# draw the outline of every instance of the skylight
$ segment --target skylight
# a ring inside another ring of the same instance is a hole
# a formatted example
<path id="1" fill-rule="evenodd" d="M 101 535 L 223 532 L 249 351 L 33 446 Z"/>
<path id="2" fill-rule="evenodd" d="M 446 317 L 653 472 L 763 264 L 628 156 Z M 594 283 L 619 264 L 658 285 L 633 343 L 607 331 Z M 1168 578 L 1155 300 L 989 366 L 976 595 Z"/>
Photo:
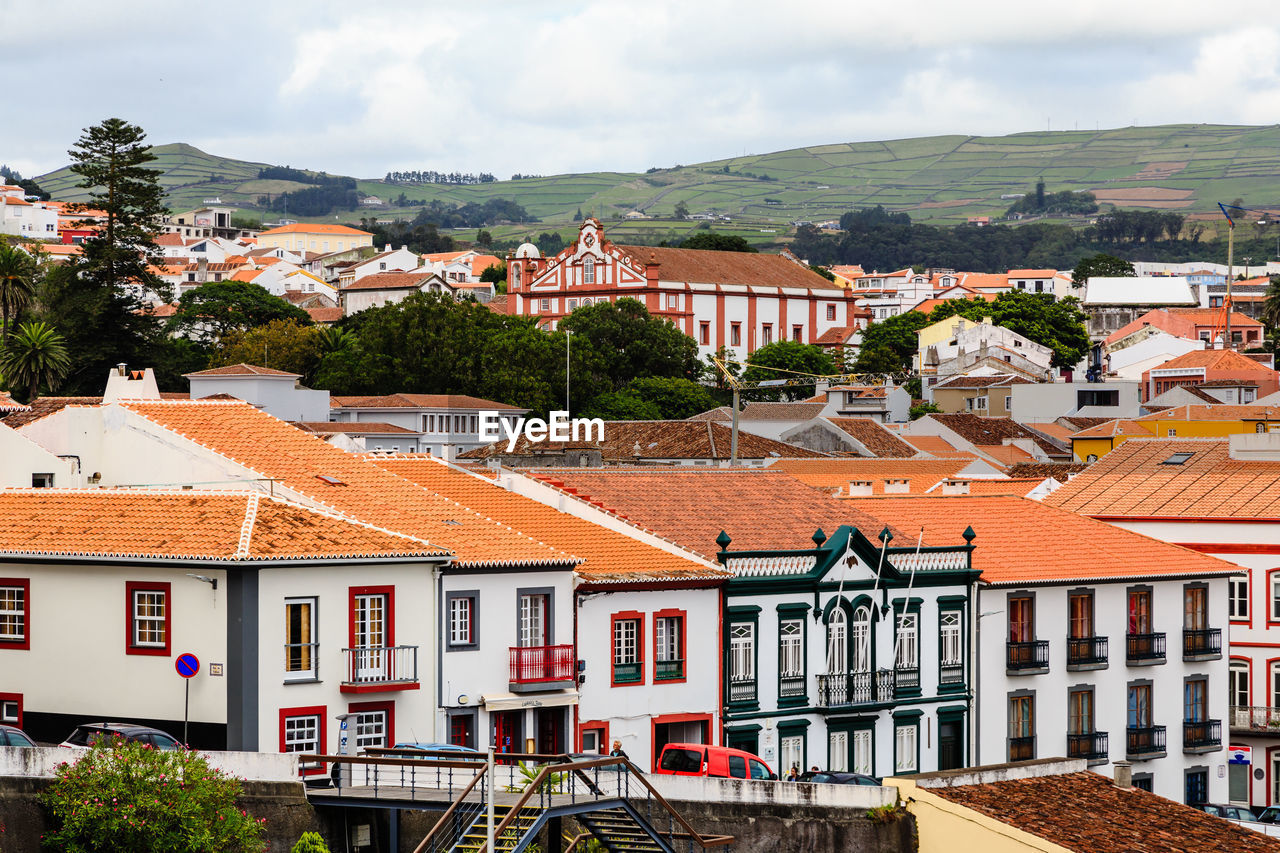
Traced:
<path id="1" fill-rule="evenodd" d="M 1194 454 L 1193 452 L 1178 452 L 1173 454 L 1167 459 L 1159 464 L 1170 465 L 1182 465 L 1191 458 Z"/>
<path id="2" fill-rule="evenodd" d="M 317 478 L 326 484 L 335 486 L 342 485 L 346 484 L 338 478 L 330 475 L 318 474 Z"/>

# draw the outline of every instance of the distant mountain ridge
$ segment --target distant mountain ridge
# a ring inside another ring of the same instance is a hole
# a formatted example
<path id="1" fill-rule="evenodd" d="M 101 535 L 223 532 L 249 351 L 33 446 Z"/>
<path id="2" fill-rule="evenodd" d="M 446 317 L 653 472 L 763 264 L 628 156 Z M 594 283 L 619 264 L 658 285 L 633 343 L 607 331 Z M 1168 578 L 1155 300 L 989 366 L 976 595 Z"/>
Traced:
<path id="1" fill-rule="evenodd" d="M 786 226 L 795 221 L 823 222 L 853 208 L 877 205 L 910 213 L 913 219 L 943 223 L 1004 214 L 1016 194 L 1030 191 L 1038 179 L 1045 180 L 1048 190 L 1091 190 L 1101 203 L 1122 207 L 1167 209 L 1190 214 L 1215 211 L 1217 202 L 1243 199 L 1248 206 L 1280 208 L 1280 126 L 1167 125 L 1095 131 L 1050 131 L 987 137 L 953 135 L 875 142 L 830 144 L 632 173 L 604 172 L 559 175 L 473 185 L 405 184 L 358 178 L 359 192 L 380 198 L 385 205 L 338 213 L 344 220 L 364 215 L 411 219 L 417 209 L 400 201 L 480 202 L 497 197 L 513 199 L 541 223 L 565 226 L 582 210 L 609 221 L 635 211 L 658 220 L 671 220 L 677 203 L 683 202 L 690 214 L 710 213 L 742 225 Z M 258 171 L 271 164 L 221 158 L 181 142 L 153 148 L 171 208 L 186 209 L 213 198 L 234 206 L 253 207 L 260 196 L 293 191 L 308 185 L 296 182 L 258 179 Z M 73 200 L 85 197 L 75 186 L 79 178 L 64 168 L 36 178 L 55 198 Z"/>

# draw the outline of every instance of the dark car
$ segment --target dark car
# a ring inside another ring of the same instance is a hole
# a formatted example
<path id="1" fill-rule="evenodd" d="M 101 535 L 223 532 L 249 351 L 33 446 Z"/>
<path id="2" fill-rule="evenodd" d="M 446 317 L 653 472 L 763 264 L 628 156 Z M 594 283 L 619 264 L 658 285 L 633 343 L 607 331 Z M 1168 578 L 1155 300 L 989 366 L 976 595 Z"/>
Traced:
<path id="1" fill-rule="evenodd" d="M 22 730 L 16 727 L 8 725 L 0 725 L 0 746 L 29 747 L 35 747 L 36 745 Z"/>
<path id="2" fill-rule="evenodd" d="M 1280 806 L 1273 805 L 1265 808 L 1257 814 L 1256 818 L 1258 822 L 1272 824 L 1277 823 L 1280 818 Z"/>
<path id="3" fill-rule="evenodd" d="M 810 771 L 799 775 L 798 782 L 876 786 L 881 785 L 881 780 L 869 775 L 847 772 Z"/>
<path id="4" fill-rule="evenodd" d="M 1232 820 L 1255 822 L 1257 819 L 1251 808 L 1244 806 L 1221 804 L 1203 803 L 1197 807 L 1209 814 Z"/>
<path id="5" fill-rule="evenodd" d="M 130 723 L 108 722 L 82 723 L 59 745 L 65 747 L 87 748 L 100 738 L 119 737 L 149 745 L 162 750 L 177 750 L 185 748 L 177 739 L 158 729 Z"/>
<path id="6" fill-rule="evenodd" d="M 455 754 L 458 759 L 470 760 L 485 755 L 478 750 L 469 747 L 447 743 L 401 742 L 395 744 L 393 749 L 400 750 L 422 751 L 432 753 L 438 752 Z M 447 760 L 445 756 L 434 756 L 429 756 L 442 760 Z M 453 759 L 452 755 L 447 759 Z"/>

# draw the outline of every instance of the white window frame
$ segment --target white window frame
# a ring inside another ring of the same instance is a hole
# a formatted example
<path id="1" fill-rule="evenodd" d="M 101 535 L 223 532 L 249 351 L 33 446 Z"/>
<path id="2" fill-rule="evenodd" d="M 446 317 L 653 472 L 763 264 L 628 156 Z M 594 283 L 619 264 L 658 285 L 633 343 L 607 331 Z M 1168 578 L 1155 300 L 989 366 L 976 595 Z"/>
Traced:
<path id="1" fill-rule="evenodd" d="M 800 772 L 804 772 L 804 735 L 791 735 L 779 738 L 779 758 L 778 769 L 781 777 L 785 778 L 793 766 Z"/>
<path id="2" fill-rule="evenodd" d="M 639 663 L 640 619 L 631 618 L 614 620 L 613 637 L 613 660 L 615 665 L 626 665 Z"/>
<path id="3" fill-rule="evenodd" d="M 459 595 L 449 599 L 449 633 L 448 642 L 450 646 L 470 646 L 475 644 L 475 631 L 476 627 L 474 618 L 475 600 L 473 596 Z"/>
<path id="4" fill-rule="evenodd" d="M 963 645 L 962 618 L 960 610 L 945 610 L 940 612 L 939 623 L 940 649 L 939 647 L 940 662 L 942 666 L 960 666 L 963 662 Z"/>
<path id="5" fill-rule="evenodd" d="M 550 610 L 549 596 L 544 593 L 520 594 L 519 605 L 520 648 L 543 647 L 549 645 L 549 626 L 545 624 Z"/>
<path id="6" fill-rule="evenodd" d="M 919 669 L 919 613 L 915 611 L 907 611 L 897 615 L 895 643 L 896 648 L 895 661 L 895 667 L 901 669 Z"/>
<path id="7" fill-rule="evenodd" d="M 583 259 L 583 284 L 596 284 L 595 258 L 589 256 Z"/>
<path id="8" fill-rule="evenodd" d="M 755 624 L 751 622 L 735 622 L 730 625 L 730 681 L 740 683 L 756 681 L 755 662 Z"/>
<path id="9" fill-rule="evenodd" d="M 313 714 L 286 717 L 283 722 L 283 753 L 323 754 L 323 746 L 320 742 L 321 722 L 320 715 Z M 304 767 L 314 767 L 314 765 L 304 765 Z"/>
<path id="10" fill-rule="evenodd" d="M 317 662 L 318 655 L 317 626 L 318 601 L 316 597 L 291 597 L 285 599 L 285 637 L 286 641 L 284 675 L 285 680 L 313 680 L 318 677 Z M 291 632 L 293 622 L 289 608 L 302 606 L 308 607 L 306 624 L 303 628 L 307 640 L 292 637 Z M 310 664 L 298 669 L 292 669 L 292 656 L 289 649 L 294 644 L 302 646 L 299 664 Z"/>
<path id="11" fill-rule="evenodd" d="M 826 769 L 830 772 L 846 772 L 848 767 L 849 753 L 848 749 L 849 735 L 848 731 L 842 730 L 838 731 L 830 731 L 828 735 L 828 765 Z"/>
<path id="12" fill-rule="evenodd" d="M 0 724 L 4 724 L 17 726 L 19 723 L 21 708 L 20 700 L 15 699 L 0 700 Z"/>
<path id="13" fill-rule="evenodd" d="M 874 730 L 867 728 L 853 730 L 853 763 L 852 772 L 873 775 L 874 763 Z"/>
<path id="14" fill-rule="evenodd" d="M 1249 661 L 1234 659 L 1229 662 L 1228 677 L 1228 689 L 1230 705 L 1234 707 L 1250 707 L 1250 670 Z"/>
<path id="15" fill-rule="evenodd" d="M 848 670 L 848 639 L 846 615 L 841 607 L 837 606 L 832 611 L 828 620 L 827 629 L 826 670 L 828 675 L 844 675 Z"/>
<path id="16" fill-rule="evenodd" d="M 132 595 L 131 607 L 132 613 L 132 645 L 141 648 L 164 648 L 167 642 L 166 629 L 166 617 L 168 603 L 166 591 L 161 589 L 134 589 Z M 144 611 L 148 607 L 158 606 L 158 614 Z"/>
<path id="17" fill-rule="evenodd" d="M 779 629 L 779 673 L 781 677 L 797 677 L 803 675 L 804 670 L 803 639 L 804 632 L 803 620 L 797 619 L 785 619 L 780 622 Z"/>
<path id="18" fill-rule="evenodd" d="M 850 672 L 869 673 L 872 668 L 871 631 L 871 619 L 870 608 L 866 605 L 862 605 L 855 609 L 851 623 L 851 651 Z"/>
<path id="19" fill-rule="evenodd" d="M 386 709 L 371 709 L 353 713 L 354 720 L 351 729 L 354 733 L 354 742 L 357 752 L 369 748 L 385 748 L 391 746 L 389 739 L 388 714 Z"/>
<path id="20" fill-rule="evenodd" d="M 0 642 L 9 643 L 23 643 L 26 639 L 27 611 L 26 589 L 22 586 L 0 586 Z"/>
<path id="21" fill-rule="evenodd" d="M 654 618 L 655 642 L 655 662 L 670 662 L 680 660 L 681 644 L 681 634 L 683 630 L 683 618 L 679 616 L 664 616 Z"/>
<path id="22" fill-rule="evenodd" d="M 917 772 L 918 723 L 909 724 L 899 724 L 895 726 L 895 773 L 905 773 Z"/>
<path id="23" fill-rule="evenodd" d="M 356 677 L 361 680 L 384 678 L 387 670 L 387 632 L 389 623 L 388 596 L 381 593 L 357 594 L 354 598 L 352 620 L 354 628 L 354 653 L 356 657 Z"/>

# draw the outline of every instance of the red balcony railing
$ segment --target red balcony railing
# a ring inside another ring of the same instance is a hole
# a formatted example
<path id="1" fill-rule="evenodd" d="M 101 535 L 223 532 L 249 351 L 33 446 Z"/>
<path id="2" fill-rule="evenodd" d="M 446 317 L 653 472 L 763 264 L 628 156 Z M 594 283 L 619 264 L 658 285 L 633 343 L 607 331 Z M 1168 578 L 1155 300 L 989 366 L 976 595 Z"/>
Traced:
<path id="1" fill-rule="evenodd" d="M 573 645 L 558 645 L 554 646 L 510 647 L 510 684 L 533 684 L 551 682 L 573 681 L 575 677 L 575 657 Z"/>

